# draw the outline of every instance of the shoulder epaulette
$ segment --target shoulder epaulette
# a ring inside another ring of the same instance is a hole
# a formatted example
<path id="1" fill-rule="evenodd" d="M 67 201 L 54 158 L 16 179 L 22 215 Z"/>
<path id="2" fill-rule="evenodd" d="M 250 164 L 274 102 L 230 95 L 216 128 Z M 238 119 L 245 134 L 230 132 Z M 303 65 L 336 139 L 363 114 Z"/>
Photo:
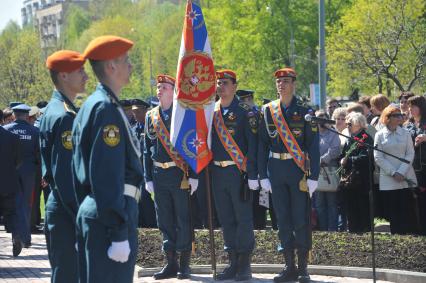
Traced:
<path id="1" fill-rule="evenodd" d="M 246 110 L 246 111 L 250 111 L 251 109 L 251 107 L 245 103 L 243 102 L 239 102 L 239 106 Z"/>

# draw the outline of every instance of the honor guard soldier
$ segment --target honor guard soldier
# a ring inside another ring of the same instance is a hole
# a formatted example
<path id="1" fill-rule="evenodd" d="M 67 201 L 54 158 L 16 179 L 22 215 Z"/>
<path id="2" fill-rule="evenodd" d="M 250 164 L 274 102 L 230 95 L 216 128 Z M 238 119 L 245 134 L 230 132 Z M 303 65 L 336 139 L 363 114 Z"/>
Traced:
<path id="1" fill-rule="evenodd" d="M 25 104 L 18 104 L 12 108 L 16 121 L 4 126 L 5 129 L 15 134 L 19 137 L 21 150 L 22 150 L 22 164 L 18 169 L 18 173 L 21 186 L 21 190 L 17 192 L 16 213 L 16 219 L 15 226 L 18 234 L 23 242 L 25 247 L 27 248 L 31 246 L 31 225 L 30 221 L 31 217 L 32 199 L 33 193 L 35 186 L 35 180 L 37 167 L 40 163 L 39 152 L 39 130 L 28 122 L 30 107 Z"/>
<path id="2" fill-rule="evenodd" d="M 40 146 L 42 162 L 42 176 L 52 190 L 47 201 L 45 212 L 45 232 L 49 259 L 52 270 L 51 282 L 79 282 L 78 271 L 78 257 L 75 245 L 77 241 L 75 224 L 77 212 L 77 203 L 74 192 L 71 171 L 72 152 L 71 133 L 73 123 L 77 110 L 73 103 L 77 94 L 85 92 L 85 85 L 88 78 L 84 68 L 85 58 L 78 52 L 66 50 L 62 50 L 54 53 L 47 58 L 46 65 L 50 72 L 51 78 L 55 88 L 40 123 Z"/>
<path id="3" fill-rule="evenodd" d="M 274 282 L 287 282 L 297 280 L 301 282 L 309 282 L 310 278 L 307 271 L 308 255 L 311 245 L 310 214 L 311 210 L 310 197 L 317 187 L 317 181 L 319 173 L 319 141 L 317 127 L 304 121 L 304 116 L 310 113 L 310 109 L 299 103 L 294 95 L 296 76 L 295 70 L 289 68 L 284 68 L 275 72 L 277 90 L 280 98 L 267 104 L 262 109 L 262 118 L 259 125 L 259 141 L 258 162 L 261 187 L 272 192 L 273 205 L 278 222 L 280 244 L 279 251 L 284 253 L 286 267 L 278 276 L 274 278 Z M 297 249 L 298 265 L 298 271 L 295 264 L 295 249 Z"/>
<path id="4" fill-rule="evenodd" d="M 266 228 L 266 211 L 269 206 L 269 192 L 265 192 L 265 190 L 257 190 L 253 192 L 253 221 L 255 230 L 261 230 Z M 249 122 L 253 123 L 252 127 L 258 129 L 259 114 L 260 116 L 259 109 L 255 104 L 254 99 L 254 90 L 246 90 L 238 89 L 236 94 L 241 102 L 244 103 L 250 107 L 252 111 L 256 114 L 256 119 L 253 119 Z"/>
<path id="5" fill-rule="evenodd" d="M 83 282 L 97 283 L 102 282 L 132 282 L 138 248 L 137 241 L 138 202 L 140 195 L 140 189 L 143 179 L 142 166 L 140 160 L 139 144 L 136 138 L 132 133 L 128 120 L 119 102 L 118 98 L 123 87 L 128 84 L 132 68 L 128 53 L 134 43 L 129 40 L 114 36 L 101 36 L 91 41 L 83 54 L 89 61 L 96 76 L 100 82 L 94 93 L 88 97 L 76 116 L 73 126 L 73 134 L 72 141 L 74 149 L 73 158 L 73 169 L 75 176 L 75 189 L 79 200 L 86 195 L 78 210 L 77 219 L 77 235 L 83 242 L 83 248 L 79 243 L 79 253 L 85 253 L 87 278 L 79 279 Z"/>
<path id="6" fill-rule="evenodd" d="M 150 194 L 144 189 L 146 183 L 143 183 L 141 189 L 141 198 L 139 204 L 139 214 L 138 227 L 145 228 L 157 228 L 154 202 L 153 201 Z M 136 122 L 132 129 L 136 135 L 140 144 L 141 148 L 141 152 L 143 152 L 144 144 L 144 134 L 145 122 L 146 114 L 150 106 L 149 104 L 144 101 L 140 99 L 132 99 L 132 109 Z M 143 162 L 143 154 L 141 157 L 141 162 Z"/>
<path id="7" fill-rule="evenodd" d="M 219 221 L 222 227 L 226 251 L 229 257 L 229 264 L 222 273 L 217 275 L 218 280 L 234 279 L 238 281 L 249 280 L 252 276 L 250 262 L 255 243 L 253 227 L 253 223 L 251 190 L 255 190 L 259 188 L 256 164 L 257 139 L 256 134 L 257 128 L 256 115 L 249 106 L 240 102 L 235 95 L 237 86 L 237 78 L 235 72 L 228 70 L 217 71 L 217 93 L 220 99 L 216 103 L 213 120 L 212 147 L 213 156 L 212 173 L 212 183 L 215 205 Z"/>
<path id="8" fill-rule="evenodd" d="M 189 193 L 194 193 L 198 186 L 198 181 L 189 170 L 187 165 L 171 144 L 170 135 L 171 118 L 175 79 L 167 75 L 158 75 L 157 80 L 157 96 L 159 100 L 159 106 L 155 107 L 147 113 L 145 128 L 144 167 L 146 189 L 150 194 L 154 193 L 154 197 L 158 226 L 163 236 L 163 250 L 166 256 L 167 263 L 163 269 L 153 276 L 157 280 L 176 277 L 180 279 L 190 278 L 191 233 L 189 203 Z M 176 252 L 180 252 L 179 265 Z M 191 178 L 187 179 L 189 173 L 191 173 Z M 192 191 L 188 191 L 190 185 Z"/>

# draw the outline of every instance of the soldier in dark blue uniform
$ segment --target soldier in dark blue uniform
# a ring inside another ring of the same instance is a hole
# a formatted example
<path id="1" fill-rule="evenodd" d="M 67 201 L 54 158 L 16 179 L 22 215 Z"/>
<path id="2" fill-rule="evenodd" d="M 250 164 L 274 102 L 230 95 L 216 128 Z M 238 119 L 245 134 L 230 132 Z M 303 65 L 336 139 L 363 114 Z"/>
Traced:
<path id="1" fill-rule="evenodd" d="M 77 241 L 75 225 L 77 210 L 77 203 L 73 188 L 73 181 L 71 167 L 72 154 L 71 133 L 73 123 L 77 110 L 73 103 L 77 94 L 85 92 L 85 85 L 88 78 L 84 70 L 85 59 L 79 52 L 63 50 L 54 53 L 47 58 L 46 65 L 50 72 L 51 78 L 55 88 L 40 123 L 40 146 L 42 161 L 42 176 L 49 186 L 51 190 L 45 209 L 45 228 L 48 253 L 52 271 L 51 282 L 78 282 L 78 257 L 75 245 Z"/>
<path id="2" fill-rule="evenodd" d="M 271 218 L 275 220 L 275 216 L 273 212 L 272 206 L 272 202 L 270 200 L 270 193 L 263 189 L 259 190 L 253 191 L 253 221 L 255 230 L 262 230 L 266 228 L 266 220 L 267 216 L 266 213 L 268 209 L 271 216 Z M 257 128 L 259 120 L 260 113 L 259 108 L 255 105 L 254 98 L 254 90 L 241 90 L 237 90 L 236 94 L 239 98 L 241 102 L 247 104 L 252 110 L 256 115 L 256 119 L 250 122 L 254 124 L 253 127 Z"/>
<path id="3" fill-rule="evenodd" d="M 278 282 L 289 282 L 297 279 L 301 282 L 309 282 L 310 280 L 307 270 L 308 254 L 311 247 L 310 212 L 310 197 L 317 187 L 317 181 L 319 173 L 319 141 L 317 127 L 304 121 L 304 117 L 310 110 L 299 103 L 294 95 L 296 74 L 292 68 L 284 68 L 275 72 L 276 86 L 280 98 L 265 105 L 263 109 L 259 126 L 259 140 L 258 163 L 261 187 L 272 192 L 272 199 L 278 222 L 280 244 L 279 251 L 284 253 L 286 267 L 273 281 Z M 295 249 L 297 249 L 298 263 L 298 271 L 295 265 Z M 306 174 L 310 169 L 310 174 L 306 178 Z M 310 167 L 308 163 L 308 157 L 310 161 Z"/>
<path id="4" fill-rule="evenodd" d="M 97 283 L 114 282 L 121 283 L 132 282 L 138 248 L 137 241 L 138 202 L 140 195 L 140 187 L 143 179 L 138 140 L 132 133 L 129 123 L 119 102 L 118 97 L 123 87 L 128 84 L 132 68 L 128 55 L 128 51 L 134 45 L 131 41 L 120 37 L 112 36 L 101 36 L 91 41 L 85 51 L 84 56 L 90 61 L 92 68 L 100 83 L 93 94 L 89 96 L 79 111 L 74 121 L 72 135 L 73 153 L 72 166 L 75 176 L 75 188 L 78 200 L 82 200 L 77 215 L 77 229 L 78 237 L 82 239 L 84 246 L 84 252 L 79 247 L 79 253 L 85 253 L 87 279 L 79 279 L 83 282 Z"/>
<path id="5" fill-rule="evenodd" d="M 145 127 L 144 166 L 146 189 L 150 194 L 154 193 L 155 206 L 158 226 L 163 236 L 163 250 L 166 256 L 167 264 L 159 273 L 154 274 L 154 278 L 158 280 L 176 277 L 183 279 L 190 277 L 191 234 L 189 203 L 189 194 L 193 194 L 197 190 L 198 181 L 192 172 L 171 144 L 170 135 L 173 95 L 175 79 L 167 75 L 158 75 L 157 80 L 157 96 L 159 100 L 159 106 L 155 107 L 147 113 Z M 179 265 L 177 261 L 177 252 L 180 252 Z M 188 174 L 192 174 L 188 181 Z"/>
<path id="6" fill-rule="evenodd" d="M 217 71 L 217 93 L 220 98 L 216 103 L 213 121 L 212 146 L 213 157 L 212 168 L 212 185 L 216 209 L 220 223 L 222 227 L 225 245 L 225 250 L 229 256 L 229 264 L 222 273 L 217 276 L 218 280 L 236 279 L 238 281 L 248 280 L 252 277 L 250 264 L 251 256 L 255 243 L 253 227 L 253 223 L 251 190 L 259 189 L 256 161 L 257 140 L 256 136 L 257 128 L 257 118 L 255 112 L 247 105 L 239 102 L 236 96 L 237 80 L 235 72 L 228 70 Z"/>
<path id="7" fill-rule="evenodd" d="M 17 193 L 17 201 L 16 206 L 17 208 L 16 227 L 25 247 L 31 246 L 31 225 L 30 221 L 31 217 L 31 203 L 34 187 L 35 189 L 35 176 L 37 167 L 40 162 L 39 157 L 39 130 L 28 123 L 29 112 L 31 108 L 24 104 L 20 104 L 12 108 L 16 119 L 13 123 L 7 125 L 3 128 L 19 136 L 22 152 L 23 160 L 21 165 L 18 170 L 20 182 L 23 190 Z"/>
<path id="8" fill-rule="evenodd" d="M 139 217 L 138 226 L 142 228 L 157 228 L 155 209 L 154 202 L 149 193 L 144 189 L 146 183 L 143 183 L 141 189 L 141 198 L 139 204 Z M 136 135 L 141 147 L 141 152 L 143 152 L 144 146 L 144 134 L 145 122 L 146 114 L 150 106 L 148 103 L 140 99 L 132 99 L 132 109 L 135 120 L 136 121 L 132 129 Z M 143 162 L 143 156 L 141 156 L 141 162 Z"/>
<path id="9" fill-rule="evenodd" d="M 16 195 L 21 189 L 19 182 L 18 172 L 17 169 L 21 165 L 22 159 L 20 146 L 20 142 L 18 136 L 9 132 L 0 126 L 0 185 L 0 216 L 3 216 L 6 231 L 12 233 L 13 255 L 15 257 L 19 255 L 22 249 L 22 243 L 15 226 L 16 208 Z M 0 109 L 0 125 L 3 123 L 3 113 Z"/>

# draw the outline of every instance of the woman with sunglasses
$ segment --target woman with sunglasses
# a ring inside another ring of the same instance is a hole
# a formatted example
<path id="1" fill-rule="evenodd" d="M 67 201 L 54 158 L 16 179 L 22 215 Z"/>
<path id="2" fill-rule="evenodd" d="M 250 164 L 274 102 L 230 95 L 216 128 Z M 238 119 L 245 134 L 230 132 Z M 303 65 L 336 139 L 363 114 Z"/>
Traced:
<path id="1" fill-rule="evenodd" d="M 349 232 L 359 233 L 368 231 L 370 230 L 369 203 L 368 195 L 369 193 L 369 185 L 368 176 L 370 176 L 369 167 L 369 160 L 367 147 L 352 140 L 347 140 L 343 148 L 340 164 L 342 169 L 341 178 L 341 187 L 345 209 L 348 221 Z M 346 125 L 352 138 L 359 141 L 372 145 L 374 140 L 366 133 L 367 121 L 363 114 L 356 112 L 352 112 L 346 116 Z"/>
<path id="2" fill-rule="evenodd" d="M 379 184 L 384 200 L 385 208 L 385 213 L 390 222 L 391 234 L 407 234 L 410 230 L 409 224 L 410 198 L 410 187 L 416 187 L 417 183 L 416 176 L 412 164 L 414 157 L 414 147 L 409 132 L 400 126 L 403 116 L 400 110 L 394 106 L 390 105 L 383 110 L 380 121 L 384 126 L 381 130 L 377 132 L 374 143 L 377 148 L 393 155 L 409 161 L 409 164 L 405 163 L 398 159 L 378 151 L 374 151 L 374 157 L 377 164 L 380 168 L 380 179 Z"/>
<path id="3" fill-rule="evenodd" d="M 409 98 L 407 103 L 409 111 L 411 117 L 404 126 L 408 130 L 411 135 L 414 145 L 415 152 L 414 157 L 413 166 L 417 177 L 419 190 L 416 193 L 417 201 L 418 213 L 419 222 L 415 224 L 420 224 L 417 232 L 423 235 L 426 235 L 426 99 L 422 96 L 414 96 Z"/>

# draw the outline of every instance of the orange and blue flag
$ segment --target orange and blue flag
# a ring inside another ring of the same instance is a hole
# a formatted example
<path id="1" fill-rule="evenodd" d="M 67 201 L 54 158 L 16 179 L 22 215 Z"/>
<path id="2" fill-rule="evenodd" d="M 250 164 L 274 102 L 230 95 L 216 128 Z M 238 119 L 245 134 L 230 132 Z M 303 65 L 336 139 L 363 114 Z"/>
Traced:
<path id="1" fill-rule="evenodd" d="M 173 105 L 173 111 L 170 135 L 172 143 L 176 149 L 194 171 L 198 173 L 207 166 L 213 156 L 210 150 L 211 142 L 211 137 L 212 123 L 214 111 L 214 103 L 216 88 L 216 80 L 214 67 L 209 40 L 204 18 L 199 0 L 188 0 L 187 2 L 176 78 L 177 79 Z"/>

